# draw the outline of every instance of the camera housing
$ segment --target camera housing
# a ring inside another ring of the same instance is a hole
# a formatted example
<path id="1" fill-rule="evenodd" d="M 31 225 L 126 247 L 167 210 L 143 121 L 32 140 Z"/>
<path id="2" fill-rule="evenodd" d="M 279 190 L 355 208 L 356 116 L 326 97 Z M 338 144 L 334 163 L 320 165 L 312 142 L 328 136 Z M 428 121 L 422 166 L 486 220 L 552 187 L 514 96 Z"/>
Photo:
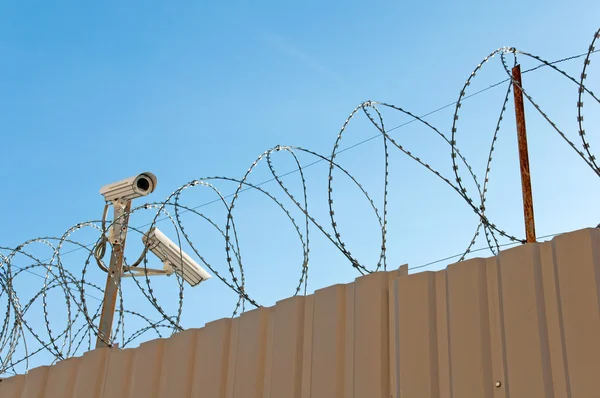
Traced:
<path id="1" fill-rule="evenodd" d="M 131 200 L 151 193 L 155 190 L 157 183 L 157 178 L 153 173 L 145 172 L 134 176 L 130 177 L 114 183 L 103 186 L 100 190 L 100 192 L 104 197 L 107 202 L 124 201 Z"/>
<path id="2" fill-rule="evenodd" d="M 196 286 L 203 281 L 211 278 L 211 275 L 206 271 L 172 241 L 156 228 L 152 228 L 146 234 L 142 236 L 142 240 L 146 247 L 160 259 L 164 264 L 169 266 L 187 282 L 192 286 Z"/>

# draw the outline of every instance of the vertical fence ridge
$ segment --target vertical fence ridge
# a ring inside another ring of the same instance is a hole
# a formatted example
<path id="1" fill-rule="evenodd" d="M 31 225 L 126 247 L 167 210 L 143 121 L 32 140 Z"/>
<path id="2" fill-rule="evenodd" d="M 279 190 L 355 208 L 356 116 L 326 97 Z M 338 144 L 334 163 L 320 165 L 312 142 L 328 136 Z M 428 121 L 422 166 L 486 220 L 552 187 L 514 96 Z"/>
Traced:
<path id="1" fill-rule="evenodd" d="M 440 392 L 439 357 L 438 342 L 437 338 L 438 334 L 437 309 L 436 279 L 434 273 L 427 273 L 428 295 L 428 310 L 429 340 L 430 368 L 431 396 L 434 397 L 439 398 Z"/>
<path id="2" fill-rule="evenodd" d="M 435 273 L 435 280 L 436 298 L 435 303 L 437 335 L 438 377 L 438 393 L 440 398 L 448 398 L 452 397 L 451 379 L 451 369 L 449 325 L 447 291 L 447 274 L 444 270 Z"/>
<path id="3" fill-rule="evenodd" d="M 454 385 L 453 380 L 454 380 L 452 371 L 453 367 L 452 338 L 452 332 L 450 316 L 450 290 L 448 273 L 447 269 L 443 271 L 444 275 L 445 301 L 446 318 L 446 322 L 447 338 L 445 342 L 447 346 L 448 358 L 448 363 L 447 361 L 448 369 L 449 384 L 448 395 L 450 398 L 454 398 Z"/>
<path id="4" fill-rule="evenodd" d="M 500 262 L 499 257 L 494 257 L 486 260 L 488 293 L 490 341 L 491 349 L 492 371 L 492 381 L 495 389 L 494 394 L 494 398 L 510 398 L 510 382 L 508 378 L 506 341 L 504 311 L 503 289 Z"/>
<path id="5" fill-rule="evenodd" d="M 543 375 L 544 396 L 550 398 L 554 398 L 555 396 L 553 385 L 553 374 L 550 359 L 550 347 L 548 331 L 547 311 L 546 306 L 545 292 L 542 275 L 541 249 L 540 244 L 532 245 L 534 262 L 533 267 L 533 275 L 535 290 L 536 307 L 538 320 L 539 340 L 541 356 L 542 375 Z"/>
<path id="6" fill-rule="evenodd" d="M 344 356 L 345 360 L 344 373 L 344 398 L 355 398 L 355 379 L 357 375 L 357 366 L 355 364 L 355 343 L 356 339 L 355 335 L 356 317 L 356 303 L 357 299 L 355 283 L 346 285 L 345 290 L 346 291 L 345 306 L 345 342 L 346 340 Z"/>
<path id="7" fill-rule="evenodd" d="M 312 373 L 313 351 L 314 319 L 314 305 L 315 295 L 312 295 L 306 298 L 304 313 L 303 350 L 302 376 L 301 393 L 301 398 L 310 398 L 312 385 Z"/>
<path id="8" fill-rule="evenodd" d="M 555 251 L 555 245 L 553 241 L 540 244 L 541 275 L 544 288 L 544 296 L 546 312 L 546 319 L 548 335 L 549 353 L 550 364 L 552 371 L 552 383 L 555 396 L 562 397 L 571 398 L 569 386 L 568 366 L 566 358 L 566 349 L 560 290 L 557 277 L 558 272 Z"/>

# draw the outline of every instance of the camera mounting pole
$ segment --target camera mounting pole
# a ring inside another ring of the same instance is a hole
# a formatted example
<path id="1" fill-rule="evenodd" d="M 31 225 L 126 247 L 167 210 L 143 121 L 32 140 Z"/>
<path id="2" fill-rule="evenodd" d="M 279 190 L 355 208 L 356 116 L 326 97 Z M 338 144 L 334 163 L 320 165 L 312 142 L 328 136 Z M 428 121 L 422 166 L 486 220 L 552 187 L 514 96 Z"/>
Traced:
<path id="1" fill-rule="evenodd" d="M 129 213 L 131 209 L 131 200 L 113 202 L 114 214 L 113 222 L 110 233 L 110 241 L 112 248 L 110 262 L 105 289 L 96 347 L 99 348 L 110 346 L 110 342 L 117 297 L 123 272 L 124 253 L 129 217 Z"/>

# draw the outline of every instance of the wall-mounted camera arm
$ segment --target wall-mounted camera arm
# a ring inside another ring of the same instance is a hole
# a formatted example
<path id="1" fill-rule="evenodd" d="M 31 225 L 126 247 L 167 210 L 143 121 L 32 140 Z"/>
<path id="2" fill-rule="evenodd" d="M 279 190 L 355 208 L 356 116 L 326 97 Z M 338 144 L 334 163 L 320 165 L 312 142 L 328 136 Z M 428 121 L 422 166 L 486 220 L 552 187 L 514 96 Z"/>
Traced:
<path id="1" fill-rule="evenodd" d="M 169 276 L 174 273 L 173 267 L 171 267 L 169 263 L 165 262 L 163 265 L 163 269 L 152 269 L 144 267 L 124 266 L 123 269 L 123 273 L 122 277 L 152 276 L 164 275 Z"/>

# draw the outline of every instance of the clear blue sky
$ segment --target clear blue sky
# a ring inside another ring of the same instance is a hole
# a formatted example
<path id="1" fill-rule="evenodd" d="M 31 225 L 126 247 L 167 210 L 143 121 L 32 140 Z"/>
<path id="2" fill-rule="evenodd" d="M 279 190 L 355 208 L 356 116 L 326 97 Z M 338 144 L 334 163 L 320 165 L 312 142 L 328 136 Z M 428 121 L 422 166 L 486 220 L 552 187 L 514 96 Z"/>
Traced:
<path id="1" fill-rule="evenodd" d="M 97 191 L 102 185 L 146 170 L 158 175 L 158 190 L 147 200 L 160 201 L 189 180 L 216 175 L 240 178 L 260 153 L 278 144 L 302 146 L 329 156 L 340 127 L 353 108 L 367 99 L 393 103 L 421 115 L 456 100 L 464 82 L 483 57 L 501 46 L 513 46 L 553 60 L 585 52 L 599 23 L 600 3 L 586 0 L 570 6 L 565 2 L 423 2 L 341 3 L 307 2 L 285 5 L 279 2 L 210 3 L 120 2 L 1 2 L 0 7 L 0 129 L 2 136 L 0 245 L 14 247 L 37 236 L 59 236 L 77 222 L 99 219 L 104 201 Z M 418 265 L 461 252 L 468 244 L 478 220 L 454 192 L 393 149 L 391 160 L 389 266 Z M 600 221 L 596 198 L 600 192 L 597 178 L 527 104 L 527 112 L 538 236 L 595 225 Z M 266 306 L 292 294 L 300 274 L 301 252 L 293 231 L 280 212 L 256 193 L 241 194 L 236 212 L 249 292 Z M 493 166 L 488 207 L 493 221 L 522 238 L 523 234 L 514 120 L 509 106 Z M 481 176 L 506 85 L 466 100 L 459 124 L 459 145 Z M 378 231 L 365 203 L 345 181 L 334 192 L 342 233 L 362 262 L 372 267 L 378 255 Z M 575 140 L 577 87 L 543 70 L 524 75 L 524 85 Z M 186 289 L 184 325 L 190 327 L 230 315 L 237 298 L 215 278 L 192 290 Z M 309 291 L 336 283 L 351 281 L 357 274 L 319 232 L 312 229 Z M 382 144 L 377 139 L 345 153 L 338 158 L 381 201 Z M 411 125 L 394 131 L 396 139 L 451 177 L 450 152 L 421 128 Z M 224 243 L 192 217 L 187 225 L 201 251 L 221 272 L 226 273 Z M 324 188 L 328 170 L 323 164 L 307 169 L 311 207 L 319 220 L 328 225 Z M 496 58 L 474 83 L 470 94 L 507 77 Z M 344 148 L 377 133 L 363 118 L 354 123 L 341 144 Z M 166 309 L 174 306 L 174 279 L 152 280 Z M 449 135 L 453 109 L 449 107 L 427 119 Z M 63 258 L 66 267 L 78 277 L 85 257 L 77 253 Z M 130 284 L 131 301 L 126 306 L 157 319 L 157 314 L 139 304 L 140 296 Z M 199 189 L 186 197 L 185 203 L 195 207 L 215 198 Z M 32 296 L 41 281 L 22 277 L 19 294 Z M 587 130 L 591 133 L 598 129 L 598 108 L 586 108 Z M 213 204 L 203 209 L 224 226 L 224 211 Z M 294 168 L 288 157 L 276 156 L 276 170 L 283 172 Z M 583 59 L 560 64 L 577 78 Z M 592 61 L 589 84 L 598 90 L 600 72 Z M 392 127 L 408 120 L 388 111 L 387 126 Z M 53 299 L 55 323 L 60 329 L 60 294 Z M 259 182 L 270 177 L 265 163 L 251 181 Z M 89 231 L 73 237 L 87 244 L 98 237 Z M 140 237 L 135 236 L 127 258 L 137 257 Z M 287 177 L 293 193 L 299 193 L 298 176 Z M 96 270 L 88 277 L 103 286 L 103 275 Z M 234 185 L 221 184 L 223 194 L 232 193 Z M 131 224 L 143 225 L 149 217 L 142 215 Z M 274 183 L 267 188 L 284 198 Z M 538 65 L 523 58 L 524 68 Z"/>

